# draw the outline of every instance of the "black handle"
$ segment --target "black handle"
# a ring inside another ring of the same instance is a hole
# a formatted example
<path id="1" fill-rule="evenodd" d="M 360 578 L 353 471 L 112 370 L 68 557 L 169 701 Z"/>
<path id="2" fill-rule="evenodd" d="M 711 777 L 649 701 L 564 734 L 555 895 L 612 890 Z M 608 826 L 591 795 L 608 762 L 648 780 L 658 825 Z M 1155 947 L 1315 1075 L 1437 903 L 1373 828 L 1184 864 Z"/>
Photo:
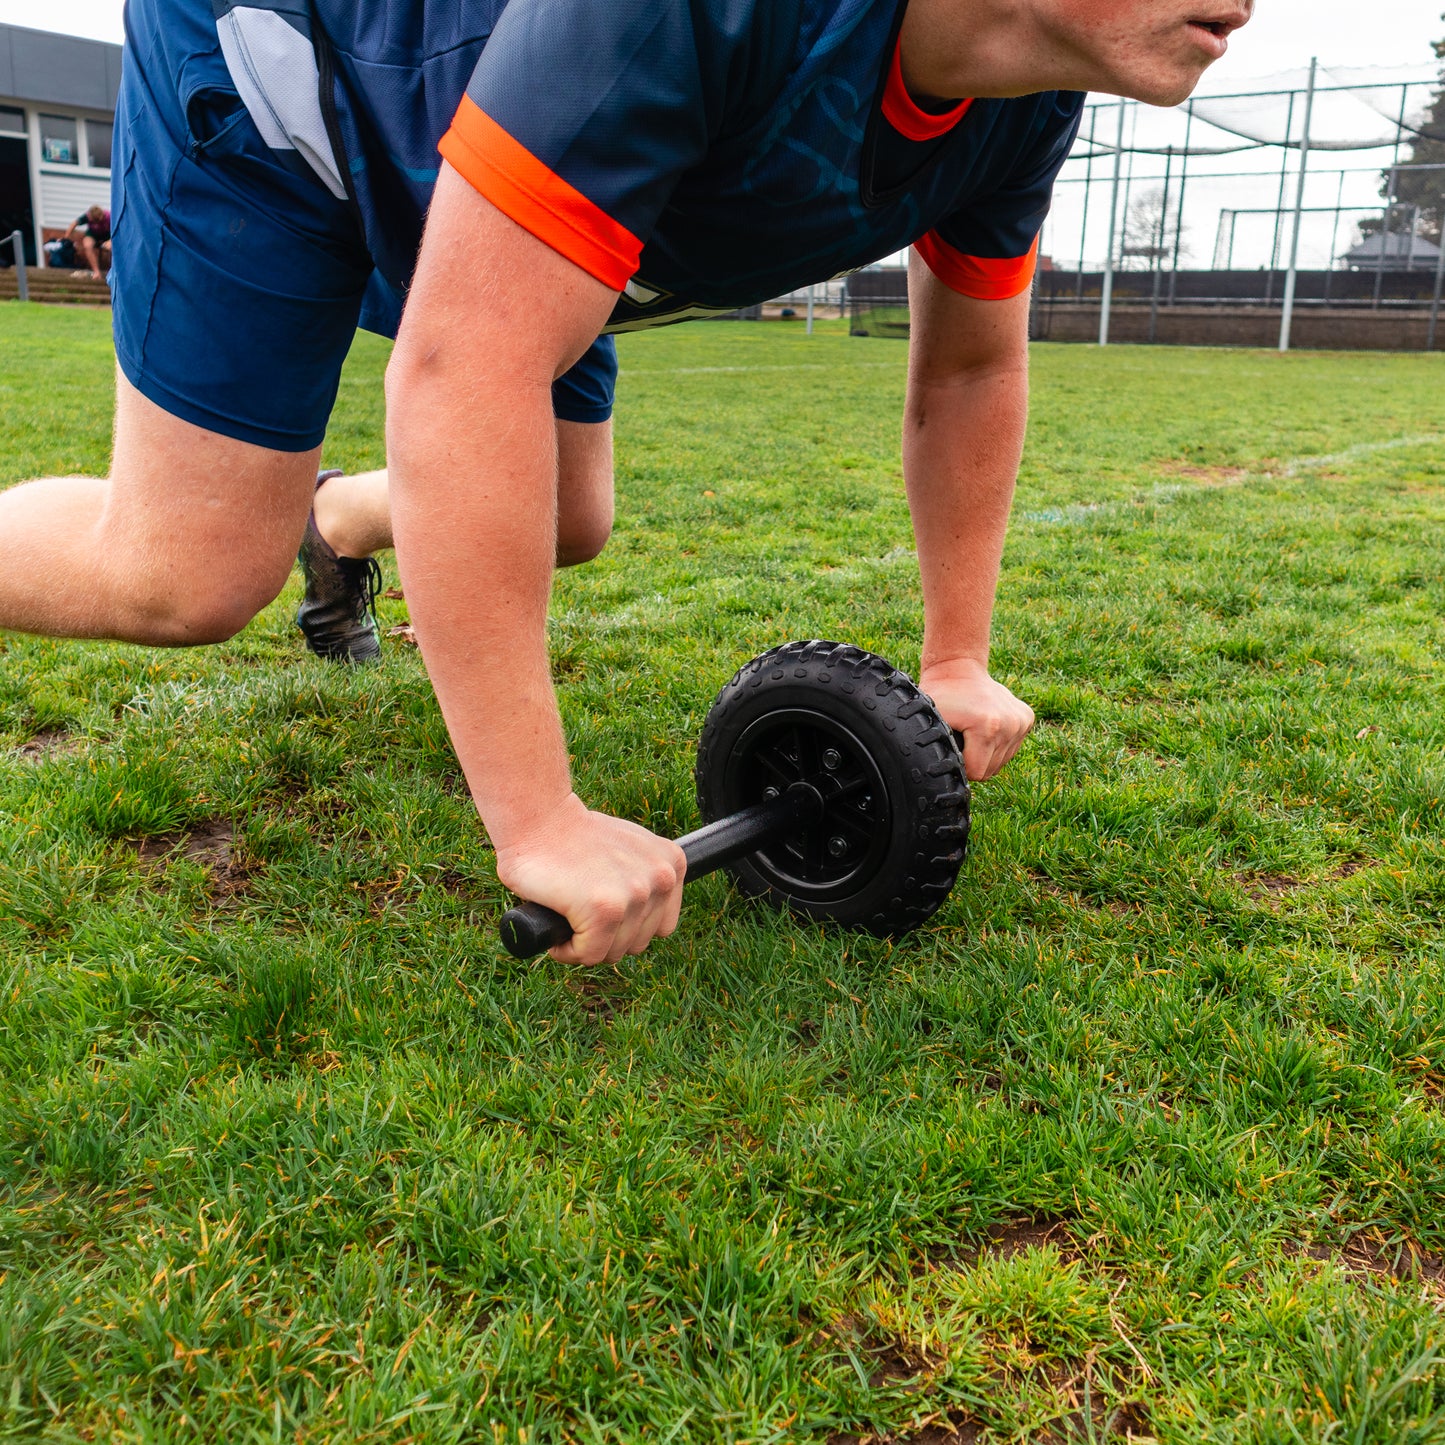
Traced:
<path id="1" fill-rule="evenodd" d="M 809 784 L 794 784 L 783 794 L 719 820 L 676 840 L 687 858 L 685 881 L 691 881 L 753 852 L 823 814 L 823 797 Z M 502 944 L 513 957 L 527 960 L 568 941 L 574 932 L 565 916 L 543 905 L 524 901 L 506 912 L 499 923 Z"/>
<path id="2" fill-rule="evenodd" d="M 566 916 L 536 902 L 525 901 L 507 910 L 499 924 L 502 942 L 508 953 L 519 959 L 531 958 L 567 942 L 572 936 L 573 930 Z"/>

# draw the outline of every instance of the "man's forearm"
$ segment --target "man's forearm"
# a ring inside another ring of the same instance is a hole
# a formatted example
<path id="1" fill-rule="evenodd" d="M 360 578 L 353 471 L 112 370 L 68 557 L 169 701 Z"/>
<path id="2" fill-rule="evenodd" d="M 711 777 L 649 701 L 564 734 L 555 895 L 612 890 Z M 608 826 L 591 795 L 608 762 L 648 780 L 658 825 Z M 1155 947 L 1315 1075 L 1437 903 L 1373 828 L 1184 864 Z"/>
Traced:
<path id="1" fill-rule="evenodd" d="M 994 596 L 1026 425 L 1028 384 L 1026 358 L 1020 357 L 1016 364 L 961 374 L 938 383 L 912 381 L 905 413 L 903 455 L 905 475 L 919 558 L 925 613 L 923 669 L 964 658 L 987 666 Z"/>
<path id="2" fill-rule="evenodd" d="M 411 417 L 426 416 L 425 428 L 413 424 L 394 432 L 388 448 L 398 563 L 420 646 L 464 773 L 491 837 L 499 847 L 570 796 L 568 757 L 549 672 L 546 621 L 555 546 L 555 430 L 548 388 L 538 385 L 481 390 L 435 372 L 423 359 L 394 379 L 391 393 Z"/>

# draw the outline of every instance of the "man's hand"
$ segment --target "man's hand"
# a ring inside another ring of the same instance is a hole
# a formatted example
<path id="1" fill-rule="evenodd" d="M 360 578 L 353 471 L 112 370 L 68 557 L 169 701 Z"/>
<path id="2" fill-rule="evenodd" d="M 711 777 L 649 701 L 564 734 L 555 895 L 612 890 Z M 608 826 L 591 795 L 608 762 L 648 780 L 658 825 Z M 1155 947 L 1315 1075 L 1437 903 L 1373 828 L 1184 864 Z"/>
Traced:
<path id="1" fill-rule="evenodd" d="M 573 794 L 550 815 L 497 851 L 499 879 L 519 897 L 543 904 L 566 916 L 575 931 L 572 940 L 550 952 L 560 962 L 585 964 L 614 963 L 627 954 L 639 954 L 654 937 L 668 936 L 677 928 L 686 860 L 680 846 L 630 822 L 590 810 Z"/>
<path id="2" fill-rule="evenodd" d="M 986 668 L 976 660 L 964 659 L 936 664 L 923 669 L 919 686 L 932 697 L 945 721 L 963 736 L 963 754 L 966 774 L 970 781 L 983 781 L 995 775 L 1014 756 L 1035 723 L 1033 709 L 990 676 Z"/>

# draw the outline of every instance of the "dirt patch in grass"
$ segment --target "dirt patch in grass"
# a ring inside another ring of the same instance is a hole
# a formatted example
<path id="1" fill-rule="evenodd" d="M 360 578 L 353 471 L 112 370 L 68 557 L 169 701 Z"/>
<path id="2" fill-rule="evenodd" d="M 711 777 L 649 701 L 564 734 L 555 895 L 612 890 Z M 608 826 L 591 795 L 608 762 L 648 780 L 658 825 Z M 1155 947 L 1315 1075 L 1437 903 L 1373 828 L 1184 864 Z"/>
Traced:
<path id="1" fill-rule="evenodd" d="M 939 1269 L 972 1269 L 986 1259 L 1007 1260 L 1030 1249 L 1052 1245 L 1066 1262 L 1082 1258 L 1082 1249 L 1072 1233 L 1074 1216 L 1044 1214 L 1008 1216 L 988 1226 L 980 1237 L 974 1237 L 955 1245 L 936 1246 L 929 1250 L 922 1265 L 924 1271 Z"/>
<path id="2" fill-rule="evenodd" d="M 950 1411 L 921 1426 L 910 1428 L 899 1434 L 868 1435 L 836 1434 L 828 1437 L 828 1445 L 974 1445 L 981 1439 L 984 1427 L 962 1411 Z"/>
<path id="3" fill-rule="evenodd" d="M 1012 1216 L 996 1222 L 986 1230 L 982 1241 L 975 1244 L 971 1253 L 963 1257 L 965 1263 L 973 1265 L 985 1258 L 1008 1259 L 1032 1249 L 1053 1245 L 1065 1259 L 1078 1259 L 1082 1254 L 1070 1231 L 1074 1221 L 1073 1216 L 1044 1214 L 1039 1216 Z"/>
<path id="4" fill-rule="evenodd" d="M 1375 860 L 1358 857 L 1344 860 L 1326 876 L 1331 881 L 1340 881 L 1353 876 L 1357 873 L 1376 866 Z"/>
<path id="5" fill-rule="evenodd" d="M 592 1023 L 605 1023 L 630 1004 L 631 1000 L 626 984 L 615 972 L 606 969 L 594 970 L 570 970 L 566 978 L 566 988 L 576 998 L 584 1012 Z"/>
<path id="6" fill-rule="evenodd" d="M 1360 1232 L 1354 1235 L 1340 1247 L 1319 1242 L 1292 1245 L 1287 1252 L 1316 1261 L 1337 1263 L 1348 1275 L 1357 1278 L 1387 1279 L 1398 1282 L 1420 1283 L 1432 1297 L 1445 1303 L 1445 1256 L 1428 1254 L 1411 1241 L 1389 1241 L 1375 1233 Z"/>
<path id="7" fill-rule="evenodd" d="M 82 745 L 80 739 L 63 730 L 48 730 L 39 733 L 20 745 L 15 751 L 15 756 L 28 761 L 42 761 L 50 757 L 78 751 Z"/>
<path id="8" fill-rule="evenodd" d="M 1136 1382 L 1129 1373 L 1102 1373 L 1093 1354 L 1083 1361 L 1060 1361 L 1027 1373 L 1007 1368 L 994 1377 L 1000 1385 L 1015 1389 L 1025 1375 L 1045 1385 L 1066 1410 L 1043 1423 L 1027 1438 L 1036 1445 L 1072 1445 L 1081 1440 L 1150 1442 L 1155 1438 L 1149 1409 L 1143 1401 L 1130 1397 Z M 891 1432 L 866 1435 L 836 1434 L 829 1437 L 828 1445 L 977 1445 L 987 1426 L 964 1410 L 952 1410 L 918 1425 Z M 902 1377 L 875 1372 L 871 1385 Z M 902 1358 L 907 1365 L 914 1363 L 906 1353 Z"/>
<path id="9" fill-rule="evenodd" d="M 1235 875 L 1236 880 L 1250 897 L 1263 902 L 1276 902 L 1293 894 L 1299 890 L 1325 883 L 1342 881 L 1376 865 L 1374 860 L 1357 856 L 1343 860 L 1318 879 L 1310 880 L 1283 873 L 1241 873 Z"/>
<path id="10" fill-rule="evenodd" d="M 841 1318 L 828 1332 L 866 1369 L 870 1386 L 875 1389 L 889 1384 L 911 1390 L 924 1387 L 946 1362 L 942 1357 L 878 1330 L 872 1322 L 853 1314 Z M 838 1433 L 830 1436 L 827 1445 L 926 1445 L 947 1445 L 959 1441 L 977 1441 L 981 1428 L 963 1413 L 954 1413 L 900 1434 L 864 1435 Z"/>
<path id="11" fill-rule="evenodd" d="M 1262 901 L 1276 900 L 1290 895 L 1305 886 L 1304 880 L 1287 874 L 1265 873 L 1235 875 L 1248 895 Z"/>
<path id="12" fill-rule="evenodd" d="M 1248 479 L 1250 473 L 1246 468 L 1221 466 L 1206 466 L 1174 460 L 1158 463 L 1159 472 L 1169 477 L 1188 481 L 1201 488 L 1238 486 Z"/>
<path id="13" fill-rule="evenodd" d="M 1155 1440 L 1147 1409 L 1139 1402 L 1128 1402 L 1112 1408 L 1103 1400 L 1091 1401 L 1089 1410 L 1085 1411 L 1082 1407 L 1055 1421 L 1038 1436 L 1039 1445 L 1066 1445 L 1087 1440 L 1134 1441 L 1142 1442 Z"/>
<path id="14" fill-rule="evenodd" d="M 1058 882 L 1039 870 L 1029 870 L 1029 879 L 1038 890 L 1060 900 L 1072 907 L 1092 912 L 1106 912 L 1116 917 L 1135 916 L 1144 913 L 1143 905 L 1137 902 L 1116 898 L 1085 895 Z"/>
<path id="15" fill-rule="evenodd" d="M 390 876 L 352 883 L 352 888 L 363 895 L 366 900 L 368 914 L 374 919 L 380 920 L 389 916 L 398 917 L 407 911 L 413 895 L 408 883 L 411 876 L 409 870 L 403 866 Z"/>
<path id="16" fill-rule="evenodd" d="M 140 838 L 137 847 L 137 856 L 144 869 L 160 872 L 171 861 L 178 858 L 199 864 L 207 869 L 210 875 L 209 895 L 216 903 L 232 897 L 243 889 L 252 869 L 238 853 L 234 826 L 226 820 L 213 817 L 188 828 Z M 165 886 L 158 880 L 155 886 L 159 892 Z"/>

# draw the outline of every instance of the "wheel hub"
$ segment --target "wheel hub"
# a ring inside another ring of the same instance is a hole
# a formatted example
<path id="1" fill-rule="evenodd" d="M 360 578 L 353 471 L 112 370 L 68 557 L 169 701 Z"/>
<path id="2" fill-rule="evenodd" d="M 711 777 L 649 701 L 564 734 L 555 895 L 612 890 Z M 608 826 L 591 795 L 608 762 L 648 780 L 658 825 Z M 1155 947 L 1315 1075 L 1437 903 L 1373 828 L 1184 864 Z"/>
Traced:
<path id="1" fill-rule="evenodd" d="M 892 810 L 883 776 L 864 744 L 848 727 L 807 707 L 772 710 L 745 729 L 734 748 L 726 774 L 730 807 L 743 807 L 772 799 L 791 789 L 805 786 L 816 792 L 823 802 L 819 816 L 750 856 L 750 863 L 776 888 L 801 901 L 827 903 L 849 896 L 865 886 L 887 854 Z"/>

